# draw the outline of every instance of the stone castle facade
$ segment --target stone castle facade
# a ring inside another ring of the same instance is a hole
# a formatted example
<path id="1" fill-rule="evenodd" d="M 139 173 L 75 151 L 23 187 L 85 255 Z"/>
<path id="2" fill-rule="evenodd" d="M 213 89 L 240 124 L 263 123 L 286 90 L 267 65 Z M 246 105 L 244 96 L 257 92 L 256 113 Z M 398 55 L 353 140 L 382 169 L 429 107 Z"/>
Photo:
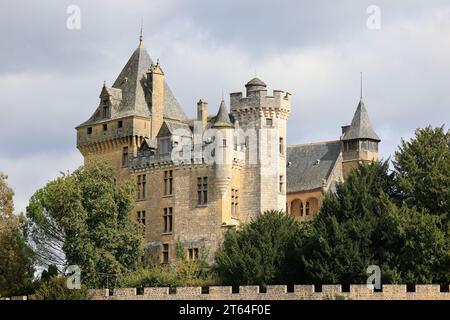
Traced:
<path id="1" fill-rule="evenodd" d="M 266 84 L 256 77 L 245 84 L 246 92 L 230 93 L 230 111 L 223 100 L 217 112 L 210 116 L 207 102 L 200 99 L 197 105 L 197 119 L 188 119 L 167 83 L 159 61 L 155 64 L 146 51 L 142 39 L 111 88 L 104 84 L 100 94 L 100 103 L 91 118 L 77 127 L 77 146 L 87 162 L 103 159 L 111 162 L 118 170 L 118 180 L 134 179 L 136 186 L 136 201 L 132 218 L 144 225 L 147 252 L 163 263 L 171 263 L 175 258 L 176 243 L 181 244 L 188 258 L 196 260 L 203 254 L 211 262 L 215 251 L 222 241 L 225 231 L 250 221 L 265 210 L 284 210 L 299 217 L 307 218 L 318 212 L 324 194 L 361 161 L 371 161 L 377 158 L 379 137 L 372 130 L 364 104 L 360 102 L 351 125 L 343 128 L 343 135 L 336 141 L 307 145 L 287 146 L 287 123 L 291 110 L 291 93 L 275 90 L 269 96 Z"/>

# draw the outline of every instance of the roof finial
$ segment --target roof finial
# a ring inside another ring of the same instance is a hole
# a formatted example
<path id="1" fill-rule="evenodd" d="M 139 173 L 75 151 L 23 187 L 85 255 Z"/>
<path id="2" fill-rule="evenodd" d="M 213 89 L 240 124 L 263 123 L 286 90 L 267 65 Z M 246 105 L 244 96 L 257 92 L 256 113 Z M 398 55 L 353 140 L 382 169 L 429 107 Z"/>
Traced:
<path id="1" fill-rule="evenodd" d="M 363 96 L 363 74 L 361 71 L 360 76 L 360 100 L 362 100 Z"/>
<path id="2" fill-rule="evenodd" d="M 140 34 L 139 40 L 140 44 L 141 45 L 143 41 L 143 17 L 141 17 L 141 21 Z"/>
<path id="3" fill-rule="evenodd" d="M 224 101 L 224 91 L 222 87 L 221 97 L 222 95 L 222 101 Z"/>

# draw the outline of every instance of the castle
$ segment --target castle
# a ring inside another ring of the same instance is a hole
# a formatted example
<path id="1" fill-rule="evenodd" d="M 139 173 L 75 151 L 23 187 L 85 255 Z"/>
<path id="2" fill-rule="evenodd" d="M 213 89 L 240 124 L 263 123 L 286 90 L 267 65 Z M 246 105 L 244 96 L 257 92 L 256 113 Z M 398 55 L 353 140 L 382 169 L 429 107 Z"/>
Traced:
<path id="1" fill-rule="evenodd" d="M 112 86 L 102 85 L 99 106 L 88 120 L 77 127 L 77 146 L 86 161 L 105 158 L 118 169 L 118 180 L 133 178 L 136 184 L 136 201 L 132 218 L 143 225 L 147 251 L 163 263 L 171 263 L 175 258 L 176 243 L 181 243 L 188 259 L 196 260 L 202 253 L 211 261 L 227 230 L 249 221 L 265 210 L 276 209 L 307 219 L 318 212 L 324 195 L 329 190 L 360 162 L 377 159 L 379 138 L 372 129 L 364 103 L 360 101 L 350 126 L 342 126 L 342 136 L 335 141 L 303 145 L 287 146 L 286 128 L 291 109 L 291 93 L 275 90 L 269 96 L 266 84 L 256 77 L 245 85 L 246 93 L 230 93 L 230 112 L 223 99 L 216 114 L 208 115 L 208 103 L 201 98 L 197 104 L 197 119 L 188 119 L 167 83 L 159 60 L 155 65 L 144 47 L 141 35 L 139 44 Z"/>

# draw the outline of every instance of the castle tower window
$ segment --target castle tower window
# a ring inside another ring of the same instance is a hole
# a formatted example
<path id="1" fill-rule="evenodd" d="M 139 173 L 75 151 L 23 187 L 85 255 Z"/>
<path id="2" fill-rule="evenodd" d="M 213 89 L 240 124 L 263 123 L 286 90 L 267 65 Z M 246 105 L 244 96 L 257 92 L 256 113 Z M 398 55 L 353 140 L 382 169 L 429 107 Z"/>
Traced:
<path id="1" fill-rule="evenodd" d="M 208 178 L 206 177 L 199 177 L 197 180 L 197 185 L 198 201 L 198 205 L 206 205 L 208 200 L 208 193 L 207 195 L 208 189 Z"/>
<path id="2" fill-rule="evenodd" d="M 103 100 L 103 119 L 108 119 L 110 118 L 110 114 L 109 101 L 107 100 Z"/>
<path id="3" fill-rule="evenodd" d="M 281 136 L 279 139 L 279 152 L 282 156 L 284 153 L 284 140 Z"/>
<path id="4" fill-rule="evenodd" d="M 268 127 L 272 127 L 273 125 L 273 119 L 271 118 L 266 118 L 266 126 Z"/>
<path id="5" fill-rule="evenodd" d="M 222 145 L 224 148 L 227 147 L 227 140 L 225 139 L 223 139 L 223 141 Z"/>
<path id="6" fill-rule="evenodd" d="M 167 244 L 163 244 L 162 253 L 162 263 L 167 264 L 169 263 L 169 244 L 165 243 Z"/>
<path id="7" fill-rule="evenodd" d="M 146 175 L 144 174 L 142 175 L 138 175 L 137 178 L 137 200 L 144 200 L 146 197 Z"/>
<path id="8" fill-rule="evenodd" d="M 164 213 L 163 217 L 164 223 L 164 233 L 171 233 L 173 229 L 173 208 L 169 207 L 171 208 L 164 208 Z"/>
<path id="9" fill-rule="evenodd" d="M 285 176 L 281 175 L 279 177 L 279 192 L 281 192 L 282 193 L 284 189 L 284 177 Z"/>
<path id="10" fill-rule="evenodd" d="M 197 248 L 189 248 L 188 251 L 188 256 L 189 260 L 193 261 L 197 261 L 199 257 L 199 249 Z"/>
<path id="11" fill-rule="evenodd" d="M 88 127 L 87 130 L 87 134 L 90 135 L 92 134 L 92 127 Z"/>
<path id="12" fill-rule="evenodd" d="M 169 171 L 164 171 L 164 194 L 165 196 L 170 195 L 172 195 L 173 189 L 173 171 L 171 170 L 167 170 Z"/>
<path id="13" fill-rule="evenodd" d="M 238 205 L 239 201 L 238 190 L 236 189 L 232 189 L 231 192 L 231 217 L 237 219 L 238 215 Z"/>
<path id="14" fill-rule="evenodd" d="M 122 166 L 124 167 L 128 166 L 128 157 L 129 159 L 128 147 L 126 146 L 127 147 L 123 147 L 122 158 Z"/>
<path id="15" fill-rule="evenodd" d="M 137 217 L 136 219 L 138 224 L 142 224 L 144 226 L 144 230 L 145 230 L 146 218 L 145 220 L 146 212 L 144 211 L 138 211 L 137 213 Z"/>
<path id="16" fill-rule="evenodd" d="M 118 129 L 119 129 L 123 127 L 123 121 L 118 121 Z"/>
<path id="17" fill-rule="evenodd" d="M 108 125 L 107 124 L 103 124 L 103 131 L 107 131 L 108 127 Z"/>

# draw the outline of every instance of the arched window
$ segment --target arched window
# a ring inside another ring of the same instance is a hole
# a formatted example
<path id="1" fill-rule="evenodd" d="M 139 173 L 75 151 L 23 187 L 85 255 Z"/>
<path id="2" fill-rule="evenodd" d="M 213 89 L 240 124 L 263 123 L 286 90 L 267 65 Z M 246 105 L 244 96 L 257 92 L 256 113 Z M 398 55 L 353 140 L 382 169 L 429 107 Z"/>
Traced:
<path id="1" fill-rule="evenodd" d="M 292 201 L 290 207 L 290 214 L 291 214 L 295 216 L 302 216 L 303 214 L 303 205 L 301 201 L 302 200 L 296 199 Z"/>
<path id="2" fill-rule="evenodd" d="M 307 201 L 305 207 L 305 215 L 308 216 L 310 215 L 310 203 L 311 202 Z"/>

